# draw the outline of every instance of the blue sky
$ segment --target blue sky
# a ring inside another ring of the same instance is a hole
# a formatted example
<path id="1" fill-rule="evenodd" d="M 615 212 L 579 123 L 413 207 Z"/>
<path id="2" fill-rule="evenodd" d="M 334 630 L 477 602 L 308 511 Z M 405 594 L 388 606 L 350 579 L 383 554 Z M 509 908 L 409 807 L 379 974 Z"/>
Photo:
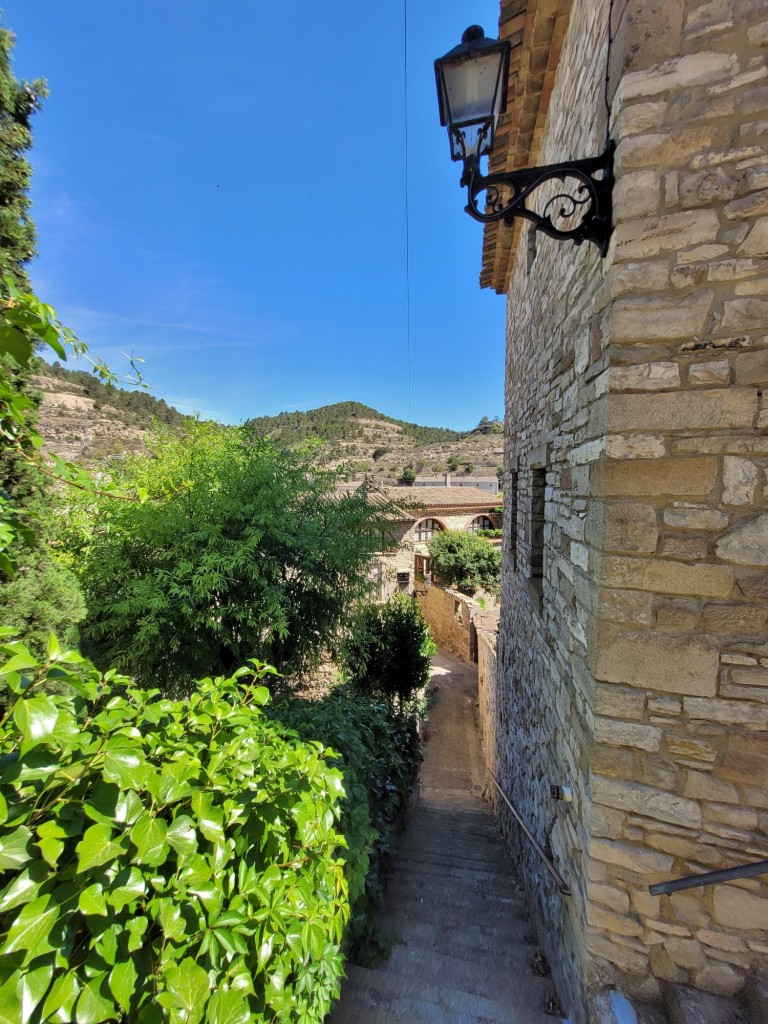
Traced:
<path id="1" fill-rule="evenodd" d="M 404 4 L 307 3 L 265 5 L 254 0 L 131 0 L 4 0 L 2 23 L 17 34 L 13 68 L 18 78 L 47 77 L 51 94 L 34 123 L 32 200 L 40 254 L 30 269 L 34 288 L 97 353 L 120 370 L 123 351 L 142 356 L 152 392 L 180 408 L 234 424 L 250 417 L 356 399 L 395 417 L 464 430 L 503 410 L 504 300 L 478 286 L 482 228 L 463 212 L 464 199 L 437 112 L 432 61 L 457 43 L 465 26 L 477 21 L 495 36 L 499 5 L 491 0 L 409 0 L 407 15 L 408 208 L 410 247 L 410 396 L 406 288 L 406 176 L 404 102 Z"/>

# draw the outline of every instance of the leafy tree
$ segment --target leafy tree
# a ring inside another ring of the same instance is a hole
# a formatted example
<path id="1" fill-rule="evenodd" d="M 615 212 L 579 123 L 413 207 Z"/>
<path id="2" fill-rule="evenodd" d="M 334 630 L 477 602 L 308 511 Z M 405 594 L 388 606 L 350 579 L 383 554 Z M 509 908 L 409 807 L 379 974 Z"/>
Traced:
<path id="1" fill-rule="evenodd" d="M 459 463 L 457 459 L 454 455 L 450 455 L 447 461 L 447 467 L 449 472 L 453 473 L 457 471 L 459 467 Z"/>
<path id="2" fill-rule="evenodd" d="M 465 465 L 464 470 L 465 474 L 470 475 L 474 472 L 474 468 L 473 464 L 469 463 Z"/>
<path id="3" fill-rule="evenodd" d="M 8 29 L 0 28 L 0 277 L 10 276 L 20 287 L 28 284 L 24 267 L 35 254 L 35 229 L 29 214 L 30 201 L 28 193 L 31 175 L 31 168 L 25 156 L 32 144 L 30 121 L 33 114 L 39 110 L 47 92 L 46 83 L 40 79 L 29 83 L 16 80 L 11 68 L 11 53 L 16 38 Z"/>
<path id="4" fill-rule="evenodd" d="M 435 534 L 428 543 L 432 564 L 433 574 L 443 582 L 470 596 L 474 595 L 479 589 L 493 591 L 498 588 L 500 578 L 501 550 L 480 535 L 458 530 L 446 530 Z"/>
<path id="5" fill-rule="evenodd" d="M 371 587 L 367 577 L 371 557 L 384 543 L 387 509 L 369 503 L 366 490 L 336 491 L 337 474 L 315 470 L 308 453 L 284 451 L 244 430 L 197 423 L 184 435 L 160 433 L 149 457 L 137 456 L 128 461 L 117 483 L 141 493 L 167 488 L 167 498 L 141 503 L 102 501 L 92 509 L 94 537 L 83 545 L 81 576 L 89 611 L 83 635 L 97 660 L 169 687 L 183 687 L 196 677 L 229 673 L 253 655 L 270 661 L 286 674 L 299 674 L 314 664 L 333 641 L 353 602 Z"/>
<path id="6" fill-rule="evenodd" d="M 414 486 L 417 476 L 415 468 L 410 465 L 406 465 L 397 481 L 404 486 Z"/>
<path id="7" fill-rule="evenodd" d="M 377 461 L 385 455 L 391 451 L 391 448 L 386 446 L 381 446 L 374 449 L 372 453 L 372 460 Z"/>
<path id="8" fill-rule="evenodd" d="M 436 649 L 419 606 L 406 595 L 397 594 L 383 605 L 368 604 L 362 607 L 353 618 L 349 631 L 342 644 L 340 656 L 340 664 L 353 686 L 364 692 L 386 696 L 390 700 L 397 698 L 402 711 L 416 692 L 429 682 L 431 659 Z"/>

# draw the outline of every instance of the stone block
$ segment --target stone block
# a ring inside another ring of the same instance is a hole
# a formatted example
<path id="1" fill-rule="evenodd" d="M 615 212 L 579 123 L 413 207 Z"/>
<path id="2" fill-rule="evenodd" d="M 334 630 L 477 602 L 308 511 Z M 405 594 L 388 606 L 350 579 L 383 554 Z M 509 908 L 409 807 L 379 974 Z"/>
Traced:
<path id="1" fill-rule="evenodd" d="M 709 552 L 709 542 L 707 536 L 696 536 L 688 534 L 681 535 L 668 535 L 664 537 L 658 552 L 661 558 L 675 559 L 683 561 L 698 562 L 708 561 Z"/>
<path id="2" fill-rule="evenodd" d="M 655 213 L 661 204 L 661 176 L 654 170 L 645 170 L 621 175 L 616 182 L 614 197 L 615 208 L 621 211 L 620 215 L 622 219 L 628 219 Z"/>
<path id="3" fill-rule="evenodd" d="M 728 517 L 725 513 L 711 509 L 693 508 L 684 507 L 678 508 L 665 509 L 663 513 L 664 524 L 678 530 L 713 531 L 723 530 L 728 524 Z"/>
<path id="4" fill-rule="evenodd" d="M 610 747 L 602 744 L 593 751 L 591 763 L 592 769 L 602 775 L 621 779 L 633 774 L 633 755 L 630 749 L 624 748 Z"/>
<path id="5" fill-rule="evenodd" d="M 715 803 L 708 803 L 704 805 L 704 818 L 742 830 L 749 831 L 756 829 L 758 821 L 758 813 L 751 809 Z"/>
<path id="6" fill-rule="evenodd" d="M 615 156 L 615 171 L 619 181 L 631 172 L 640 173 L 646 168 L 659 168 L 663 170 L 682 169 L 690 165 L 691 159 L 704 151 L 711 150 L 726 144 L 727 136 L 721 125 L 711 124 L 651 132 L 623 138 L 619 143 Z M 650 213 L 656 206 L 647 207 L 640 212 Z M 711 237 L 717 237 L 715 232 Z"/>
<path id="7" fill-rule="evenodd" d="M 694 245 L 712 242 L 717 236 L 719 228 L 719 220 L 715 211 L 698 209 L 619 222 L 615 230 L 615 260 L 620 262 L 627 260 L 644 259 L 666 253 L 675 252 Z M 625 146 L 642 143 L 642 139 L 633 139 L 621 144 Z"/>
<path id="8" fill-rule="evenodd" d="M 704 457 L 666 458 L 636 462 L 608 459 L 603 462 L 596 483 L 598 492 L 607 497 L 628 497 L 665 496 L 706 498 L 712 494 L 717 480 L 718 470 L 717 459 Z"/>
<path id="9" fill-rule="evenodd" d="M 595 675 L 598 680 L 671 693 L 715 696 L 719 662 L 717 651 L 699 642 L 651 634 L 641 637 L 612 630 L 613 635 L 606 630 L 607 635 L 599 642 L 596 660 Z"/>
<path id="10" fill-rule="evenodd" d="M 720 885 L 714 887 L 714 919 L 719 924 L 738 931 L 768 931 L 768 899 L 732 885 Z"/>
<path id="11" fill-rule="evenodd" d="M 736 784 L 756 784 L 758 779 L 764 782 L 768 777 L 768 737 L 756 734 L 735 734 L 728 737 L 727 748 L 722 767 L 722 775 Z"/>
<path id="12" fill-rule="evenodd" d="M 680 371 L 677 363 L 664 361 L 627 366 L 612 366 L 609 370 L 609 386 L 612 391 L 658 391 L 678 388 L 680 384 Z"/>
<path id="13" fill-rule="evenodd" d="M 686 797 L 693 799 L 731 803 L 739 803 L 739 797 L 737 789 L 730 783 L 711 774 L 704 772 L 688 771 L 684 793 Z"/>
<path id="14" fill-rule="evenodd" d="M 757 409 L 757 397 L 754 390 L 745 388 L 731 388 L 671 393 L 643 394 L 613 394 L 609 395 L 604 425 L 607 432 L 621 432 L 631 430 L 650 432 L 705 430 L 751 430 Z"/>
<path id="15" fill-rule="evenodd" d="M 621 747 L 630 747 L 652 752 L 660 748 L 662 732 L 659 728 L 642 724 L 625 722 L 610 718 L 597 717 L 595 721 L 595 742 Z"/>
<path id="16" fill-rule="evenodd" d="M 627 719 L 642 719 L 645 703 L 645 695 L 634 689 L 621 687 L 614 685 L 604 685 L 599 683 L 595 685 L 594 708 L 596 715 Z"/>
<path id="17" fill-rule="evenodd" d="M 724 302 L 721 325 L 722 331 L 735 332 L 756 332 L 768 330 L 768 300 L 750 297 L 740 297 Z"/>
<path id="18" fill-rule="evenodd" d="M 671 871 L 674 862 L 673 857 L 650 849 L 642 845 L 620 842 L 610 842 L 600 838 L 592 838 L 589 845 L 589 856 L 602 863 L 612 865 L 635 872 L 642 876 L 649 874 L 666 875 Z"/>
<path id="19" fill-rule="evenodd" d="M 665 943 L 665 951 L 675 965 L 691 970 L 704 968 L 706 961 L 700 942 L 696 940 L 670 936 Z"/>
<path id="20" fill-rule="evenodd" d="M 738 524 L 720 538 L 715 545 L 716 555 L 724 561 L 742 565 L 768 566 L 768 514 L 763 513 L 753 519 Z"/>
<path id="21" fill-rule="evenodd" d="M 607 884 L 591 883 L 588 885 L 587 896 L 588 900 L 597 902 L 620 914 L 628 914 L 630 910 L 630 906 L 629 897 L 626 891 Z"/>
<path id="22" fill-rule="evenodd" d="M 697 386 L 703 386 L 730 383 L 730 364 L 726 361 L 714 361 L 716 362 L 697 363 L 690 366 L 688 372 L 688 383 Z"/>
<path id="23" fill-rule="evenodd" d="M 665 443 L 662 437 L 644 434 L 635 434 L 630 436 L 619 435 L 608 435 L 605 440 L 605 454 L 610 459 L 636 459 L 659 458 L 665 455 Z"/>
<path id="24" fill-rule="evenodd" d="M 704 605 L 703 620 L 703 628 L 710 632 L 729 634 L 760 634 L 768 618 L 768 608 L 750 604 L 728 603 L 708 603 Z M 768 673 L 765 674 L 768 681 Z"/>
<path id="25" fill-rule="evenodd" d="M 700 927 L 710 922 L 705 899 L 700 892 L 682 892 L 674 893 L 663 899 L 663 904 L 668 911 L 671 918 L 682 922 L 692 927 Z"/>
<path id="26" fill-rule="evenodd" d="M 698 828 L 701 824 L 701 811 L 697 802 L 678 795 L 635 783 L 595 776 L 592 780 L 591 787 L 592 800 L 600 804 L 667 822 L 692 828 Z"/>
<path id="27" fill-rule="evenodd" d="M 656 511 L 652 506 L 636 502 L 611 502 L 605 504 L 604 509 L 602 546 L 607 551 L 639 553 L 653 553 L 656 549 L 659 533 L 657 524 Z"/>
<path id="28" fill-rule="evenodd" d="M 735 369 L 736 382 L 742 385 L 759 384 L 768 384 L 768 348 L 750 352 L 742 353 L 736 356 Z"/>
<path id="29" fill-rule="evenodd" d="M 592 927 L 605 930 L 618 935 L 623 935 L 641 938 L 643 934 L 643 927 L 630 916 L 615 913 L 602 907 L 594 902 L 588 902 L 587 907 L 587 921 Z"/>
<path id="30" fill-rule="evenodd" d="M 753 257 L 766 255 L 768 252 L 768 217 L 761 217 L 753 224 L 738 251 L 740 255 Z"/>
<path id="31" fill-rule="evenodd" d="M 701 603 L 693 599 L 673 598 L 659 598 L 654 602 L 657 624 L 663 631 L 691 631 L 697 626 L 701 617 Z"/>
<path id="32" fill-rule="evenodd" d="M 592 956 L 604 959 L 629 974 L 644 975 L 648 974 L 648 953 L 641 948 L 631 949 L 617 943 L 601 932 L 591 928 L 587 935 L 587 944 L 589 952 Z"/>
<path id="33" fill-rule="evenodd" d="M 670 733 L 665 736 L 665 745 L 670 754 L 682 756 L 687 759 L 696 760 L 706 763 L 712 763 L 716 760 L 718 752 L 715 746 L 703 740 L 674 733 Z"/>
<path id="34" fill-rule="evenodd" d="M 730 54 L 702 51 L 690 55 L 678 57 L 664 62 L 646 71 L 639 71 L 625 75 L 617 92 L 617 96 L 622 102 L 634 98 L 643 98 L 664 94 L 671 90 L 679 88 L 689 89 L 696 85 L 706 85 L 732 77 L 738 73 L 738 59 Z"/>
<path id="35" fill-rule="evenodd" d="M 602 586 L 649 591 L 660 594 L 718 598 L 730 597 L 733 585 L 733 573 L 729 567 L 711 564 L 691 565 L 658 559 L 623 557 L 616 555 L 607 555 L 602 559 L 601 572 Z"/>
<path id="36" fill-rule="evenodd" d="M 714 294 L 708 290 L 699 290 L 692 295 L 681 299 L 672 294 L 666 294 L 662 297 L 624 296 L 615 299 L 611 324 L 613 342 L 618 345 L 681 340 L 702 336 L 704 329 Z M 750 302 L 755 300 L 732 300 Z"/>
<path id="37" fill-rule="evenodd" d="M 698 697 L 686 697 L 684 701 L 685 711 L 692 719 L 729 725 L 739 725 L 755 729 L 765 729 L 768 725 L 768 707 L 747 701 L 731 700 L 710 700 Z"/>
<path id="38" fill-rule="evenodd" d="M 764 687 L 768 688 L 768 669 L 760 668 L 756 666 L 752 668 L 735 668 L 731 670 L 731 679 L 732 683 L 738 686 L 755 687 Z M 762 623 L 764 623 L 768 610 L 755 609 L 761 612 L 762 616 Z"/>
<path id="39" fill-rule="evenodd" d="M 611 293 L 614 297 L 630 293 L 639 292 L 645 293 L 666 290 L 670 280 L 670 271 L 668 261 L 664 259 L 654 261 L 644 260 L 637 262 L 623 262 L 618 264 L 614 263 L 609 271 L 609 286 Z"/>
<path id="40" fill-rule="evenodd" d="M 730 506 L 749 505 L 754 503 L 758 482 L 758 470 L 755 464 L 747 460 L 732 456 L 726 456 L 723 461 L 723 503 Z"/>
<path id="41" fill-rule="evenodd" d="M 649 626 L 653 624 L 653 598 L 649 593 L 610 589 L 600 589 L 598 613 L 601 619 L 626 625 Z"/>
<path id="42" fill-rule="evenodd" d="M 622 138 L 661 127 L 668 105 L 664 102 L 648 102 L 646 103 L 637 103 L 624 106 L 619 110 L 614 129 L 617 138 Z"/>

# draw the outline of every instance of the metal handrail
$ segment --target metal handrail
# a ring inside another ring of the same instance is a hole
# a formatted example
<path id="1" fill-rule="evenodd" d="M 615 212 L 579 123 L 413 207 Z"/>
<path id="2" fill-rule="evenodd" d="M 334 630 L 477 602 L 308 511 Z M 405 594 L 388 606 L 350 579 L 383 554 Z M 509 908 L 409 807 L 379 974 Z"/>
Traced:
<path id="1" fill-rule="evenodd" d="M 560 892 L 564 895 L 571 896 L 571 890 L 537 841 L 533 834 L 503 791 L 498 781 L 486 765 L 489 776 L 494 783 L 505 803 L 527 837 L 557 885 Z"/>
<path id="2" fill-rule="evenodd" d="M 722 869 L 695 875 L 691 875 L 654 884 L 649 886 L 650 895 L 664 895 L 682 890 L 768 873 L 768 860 L 762 860 L 726 869 Z"/>

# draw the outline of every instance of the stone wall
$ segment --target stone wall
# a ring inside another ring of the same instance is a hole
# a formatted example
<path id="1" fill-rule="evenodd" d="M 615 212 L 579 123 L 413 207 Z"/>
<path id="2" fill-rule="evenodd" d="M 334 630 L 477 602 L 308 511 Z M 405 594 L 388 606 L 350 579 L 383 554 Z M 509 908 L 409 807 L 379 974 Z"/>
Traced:
<path id="1" fill-rule="evenodd" d="M 417 597 L 433 639 L 437 646 L 463 662 L 471 664 L 477 660 L 477 629 L 494 630 L 498 617 L 498 611 L 481 605 L 467 595 L 433 584 L 426 593 L 418 593 Z"/>
<path id="2" fill-rule="evenodd" d="M 768 409 L 762 388 L 768 381 L 768 157 L 768 84 L 766 0 L 673 0 L 667 4 L 629 0 L 615 4 L 611 61 L 612 136 L 616 142 L 615 231 L 608 257 L 523 231 L 509 283 L 505 494 L 518 515 L 505 517 L 503 592 L 496 693 L 487 699 L 489 759 L 499 767 L 502 784 L 572 887 L 573 898 L 563 899 L 500 805 L 499 815 L 525 876 L 541 938 L 574 1021 L 586 1021 L 591 994 L 615 983 L 639 997 L 658 1000 L 662 980 L 680 981 L 723 994 L 737 991 L 748 971 L 768 972 L 768 887 L 759 878 L 653 899 L 647 889 L 652 881 L 768 857 L 768 640 L 768 516 L 765 511 Z M 609 35 L 607 1 L 574 0 L 538 162 L 593 155 L 603 148 L 606 111 L 601 105 Z M 544 483 L 543 573 L 536 579 L 535 490 Z M 552 803 L 550 784 L 571 784 L 573 804 Z"/>

